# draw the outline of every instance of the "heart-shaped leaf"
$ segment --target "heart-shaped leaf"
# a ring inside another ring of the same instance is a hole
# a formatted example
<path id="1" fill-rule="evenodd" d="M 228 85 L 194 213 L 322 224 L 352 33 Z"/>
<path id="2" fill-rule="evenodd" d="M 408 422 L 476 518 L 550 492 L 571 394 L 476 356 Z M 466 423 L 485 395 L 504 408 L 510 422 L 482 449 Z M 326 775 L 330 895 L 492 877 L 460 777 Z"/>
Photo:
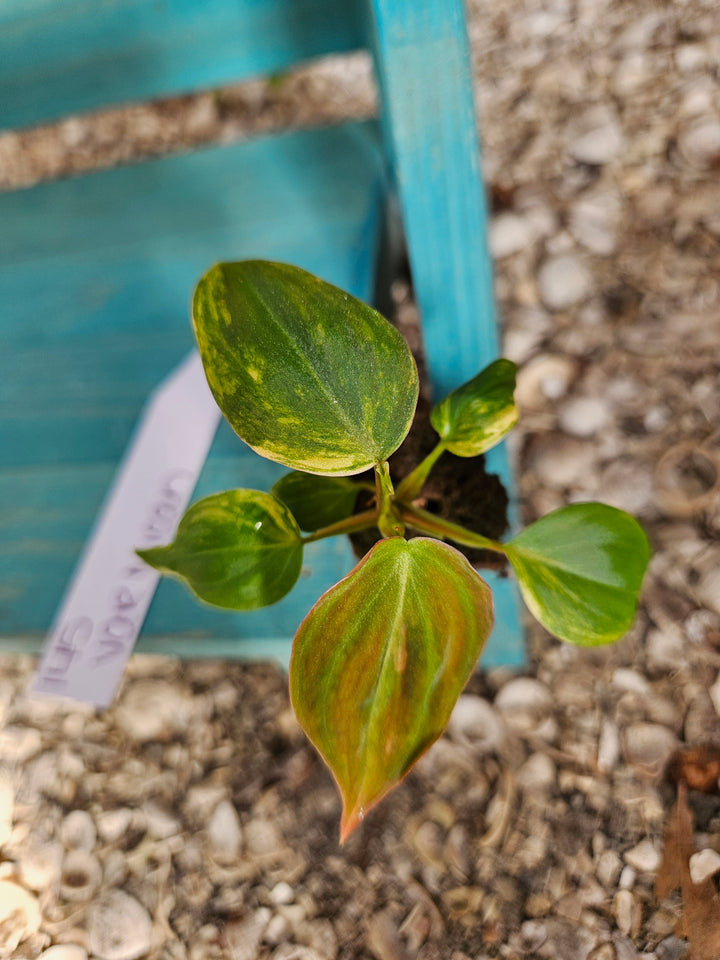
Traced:
<path id="1" fill-rule="evenodd" d="M 288 507 L 270 494 L 251 490 L 236 489 L 210 496 L 192 505 L 180 522 L 174 542 L 167 546 L 137 550 L 143 560 L 164 573 L 175 575 L 185 581 L 199 598 L 211 604 L 228 609 L 249 610 L 273 604 L 288 593 L 298 579 L 302 563 L 303 547 L 299 528 Z"/>
<path id="2" fill-rule="evenodd" d="M 329 477 L 292 471 L 276 482 L 272 489 L 272 493 L 286 504 L 290 509 L 302 530 L 313 532 L 347 518 L 353 514 L 360 486 L 355 482 L 344 477 Z"/>
<path id="3" fill-rule="evenodd" d="M 519 417 L 513 398 L 516 380 L 516 367 L 513 362 L 502 358 L 495 361 L 469 381 L 452 392 L 431 411 L 431 423 L 443 441 L 445 448 L 457 456 L 470 457 L 479 455 L 497 444 L 510 431 Z"/>
<path id="4" fill-rule="evenodd" d="M 477 661 L 493 623 L 491 590 L 456 549 L 435 540 L 419 537 L 410 541 L 395 537 L 381 540 L 345 579 L 325 593 L 303 621 L 295 638 L 290 668 L 291 700 L 300 723 L 333 772 L 343 799 L 341 841 L 345 839 L 369 809 L 403 778 L 415 762 L 445 729 L 453 707 Z"/>
<path id="5" fill-rule="evenodd" d="M 417 371 L 409 348 L 397 330 L 375 310 L 339 289 L 296 267 L 263 261 L 247 261 L 215 265 L 200 281 L 193 300 L 193 316 L 196 335 L 208 382 L 218 405 L 238 435 L 258 453 L 290 467 L 321 475 L 356 474 L 387 458 L 401 444 L 411 424 L 418 393 Z"/>
<path id="6" fill-rule="evenodd" d="M 597 645 L 615 641 L 629 629 L 635 614 L 640 587 L 651 554 L 646 534 L 637 521 L 627 513 L 601 503 L 579 503 L 554 511 L 531 525 L 505 546 L 507 556 L 516 573 L 524 599 L 534 616 L 550 631 L 563 640 L 582 645 Z"/>

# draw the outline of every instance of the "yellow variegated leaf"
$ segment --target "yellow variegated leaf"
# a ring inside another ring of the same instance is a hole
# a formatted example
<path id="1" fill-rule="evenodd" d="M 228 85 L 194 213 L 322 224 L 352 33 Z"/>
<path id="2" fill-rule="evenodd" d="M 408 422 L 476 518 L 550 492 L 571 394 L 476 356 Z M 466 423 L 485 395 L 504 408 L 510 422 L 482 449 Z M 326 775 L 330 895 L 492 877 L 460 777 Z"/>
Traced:
<path id="1" fill-rule="evenodd" d="M 236 489 L 206 497 L 190 507 L 180 522 L 174 542 L 166 546 L 137 550 L 139 556 L 161 572 L 174 575 L 186 582 L 198 597 L 208 603 L 229 609 L 250 610 L 275 603 L 291 590 L 300 574 L 303 552 L 301 534 L 293 515 L 285 504 L 270 494 L 252 490 Z"/>
<path id="2" fill-rule="evenodd" d="M 399 332 L 380 314 L 352 296 L 296 267 L 261 260 L 217 264 L 201 280 L 194 295 L 193 312 L 195 331 L 208 382 L 219 407 L 239 436 L 261 455 L 293 468 L 322 475 L 357 474 L 384 460 L 399 446 L 410 428 L 418 393 L 417 369 L 408 347 Z"/>

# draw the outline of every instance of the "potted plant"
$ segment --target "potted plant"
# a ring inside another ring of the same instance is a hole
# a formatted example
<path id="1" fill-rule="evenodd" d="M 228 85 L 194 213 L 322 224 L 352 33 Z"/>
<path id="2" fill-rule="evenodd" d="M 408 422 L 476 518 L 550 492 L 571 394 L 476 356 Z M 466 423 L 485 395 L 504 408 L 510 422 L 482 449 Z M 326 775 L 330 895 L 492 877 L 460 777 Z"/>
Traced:
<path id="1" fill-rule="evenodd" d="M 257 452 L 292 469 L 270 492 L 236 489 L 212 495 L 192 505 L 181 520 L 174 543 L 137 552 L 153 567 L 183 580 L 201 601 L 231 609 L 250 610 L 276 602 L 292 589 L 300 573 L 305 543 L 377 527 L 382 538 L 344 579 L 321 596 L 296 631 L 290 667 L 290 695 L 298 720 L 330 768 L 342 795 L 341 842 L 443 732 L 455 703 L 476 664 L 494 622 L 491 589 L 452 543 L 492 551 L 510 562 L 529 610 L 547 629 L 564 641 L 585 645 L 607 644 L 623 635 L 632 622 L 650 552 L 646 535 L 634 517 L 601 503 L 576 503 L 548 514 L 503 544 L 424 510 L 418 500 L 433 466 L 446 450 L 460 457 L 477 457 L 499 442 L 516 423 L 514 364 L 500 358 L 432 407 L 431 423 L 438 436 L 434 449 L 394 488 L 387 461 L 409 432 L 418 396 L 418 373 L 412 354 L 399 332 L 374 309 L 297 267 L 262 261 L 217 264 L 200 281 L 193 300 L 193 322 L 206 376 L 219 407 L 239 436 Z M 359 491 L 372 494 L 368 507 L 356 511 Z M 372 469 L 373 485 L 350 479 Z"/>

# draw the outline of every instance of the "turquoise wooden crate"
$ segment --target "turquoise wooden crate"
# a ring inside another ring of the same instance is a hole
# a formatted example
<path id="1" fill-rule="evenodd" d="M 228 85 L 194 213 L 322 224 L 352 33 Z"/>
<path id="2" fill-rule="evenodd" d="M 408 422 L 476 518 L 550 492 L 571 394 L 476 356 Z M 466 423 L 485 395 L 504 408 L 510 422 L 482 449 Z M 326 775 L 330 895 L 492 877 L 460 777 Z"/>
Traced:
<path id="1" fill-rule="evenodd" d="M 464 18 L 460 0 L 354 0 L 340 5 L 320 0 L 212 0 L 204 5 L 185 0 L 111 0 L 98 9 L 82 0 L 14 0 L 0 8 L 0 126 L 17 127 L 100 106 L 197 89 L 280 69 L 318 54 L 371 46 L 384 102 L 380 121 L 285 134 L 148 162 L 0 195 L 0 332 L 0 649 L 38 651 L 148 395 L 193 346 L 187 307 L 196 279 L 217 260 L 261 257 L 296 263 L 370 301 L 374 294 L 387 205 L 394 192 L 399 197 L 433 385 L 438 394 L 454 387 L 497 356 L 498 348 Z M 235 615 L 198 606 L 174 581 L 160 583 L 137 648 L 183 655 L 274 656 L 286 661 L 293 632 L 315 599 L 353 565 L 349 544 L 344 539 L 311 545 L 300 582 L 289 597 L 269 609 Z M 256 456 L 222 425 L 200 480 L 197 496 L 234 485 L 267 489 L 283 470 Z M 497 623 L 484 664 L 521 664 L 524 652 L 515 591 L 511 581 L 494 577 Z M 490 465 L 512 489 L 504 448 L 492 452 Z"/>

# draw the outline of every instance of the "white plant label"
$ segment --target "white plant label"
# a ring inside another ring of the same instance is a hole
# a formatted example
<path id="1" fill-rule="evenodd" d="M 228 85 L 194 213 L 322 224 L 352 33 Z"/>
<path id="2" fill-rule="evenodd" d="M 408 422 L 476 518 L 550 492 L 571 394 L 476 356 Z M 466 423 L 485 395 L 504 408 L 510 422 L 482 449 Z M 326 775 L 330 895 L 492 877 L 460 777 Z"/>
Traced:
<path id="1" fill-rule="evenodd" d="M 158 387 L 150 399 L 119 468 L 112 487 L 61 604 L 31 686 L 30 693 L 73 699 L 106 708 L 112 702 L 157 586 L 159 574 L 136 556 L 135 549 L 170 543 L 198 479 L 221 417 L 206 382 L 198 352 L 194 352 Z"/>

